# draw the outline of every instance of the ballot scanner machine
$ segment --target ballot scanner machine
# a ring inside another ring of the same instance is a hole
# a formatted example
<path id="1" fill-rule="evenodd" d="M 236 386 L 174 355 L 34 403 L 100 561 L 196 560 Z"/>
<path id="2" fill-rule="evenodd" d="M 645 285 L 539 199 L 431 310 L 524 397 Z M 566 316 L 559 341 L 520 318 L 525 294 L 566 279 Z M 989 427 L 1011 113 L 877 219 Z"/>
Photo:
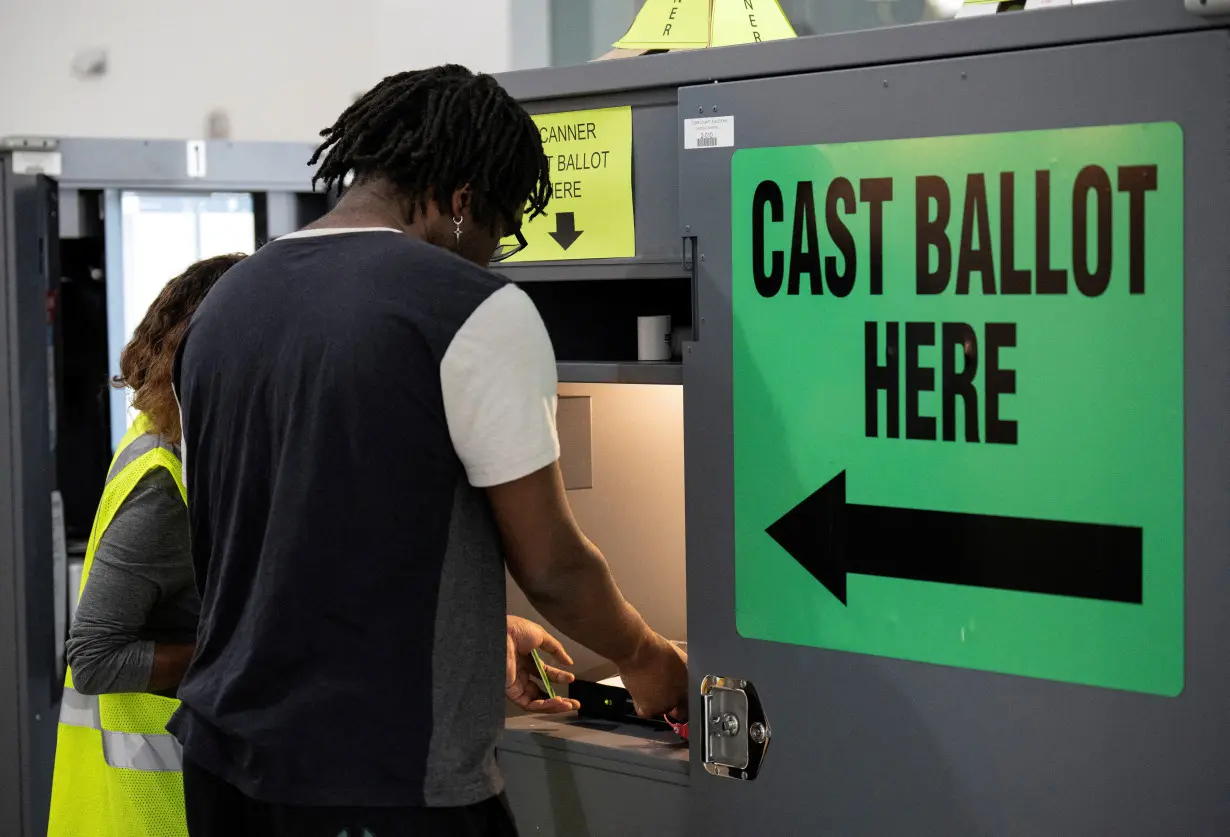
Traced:
<path id="1" fill-rule="evenodd" d="M 569 494 L 580 523 L 607 555 L 624 592 L 663 634 L 688 641 L 691 694 L 687 775 L 677 737 L 593 719 L 513 719 L 499 751 L 522 833 L 552 835 L 1144 835 L 1230 833 L 1227 638 L 1230 634 L 1230 441 L 1222 420 L 1230 406 L 1230 244 L 1223 232 L 1230 205 L 1230 46 L 1223 3 L 1115 0 L 758 44 L 509 74 L 500 79 L 539 119 L 559 197 L 519 263 L 501 266 L 536 298 L 561 359 L 561 392 L 589 398 L 589 448 L 561 436 L 564 454 L 590 466 Z M 667 314 L 687 330 L 670 361 L 639 362 L 636 318 Z M 663 551 L 680 525 L 667 514 L 681 463 L 685 557 Z M 630 178 L 634 247 L 620 237 L 623 174 Z M 630 164 L 620 164 L 624 115 L 631 115 Z M 682 433 L 682 463 L 662 444 Z M 629 406 L 651 389 L 656 407 Z M 682 413 L 662 408 L 681 389 Z"/>

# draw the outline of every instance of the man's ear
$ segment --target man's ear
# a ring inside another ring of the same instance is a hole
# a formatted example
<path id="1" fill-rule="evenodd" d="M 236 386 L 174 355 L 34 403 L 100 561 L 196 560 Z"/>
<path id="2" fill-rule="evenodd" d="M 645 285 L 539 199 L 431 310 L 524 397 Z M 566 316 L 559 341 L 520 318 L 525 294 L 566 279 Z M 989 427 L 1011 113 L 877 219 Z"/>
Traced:
<path id="1" fill-rule="evenodd" d="M 471 185 L 467 184 L 454 191 L 452 205 L 453 217 L 458 218 L 469 218 L 472 204 L 472 190 Z"/>

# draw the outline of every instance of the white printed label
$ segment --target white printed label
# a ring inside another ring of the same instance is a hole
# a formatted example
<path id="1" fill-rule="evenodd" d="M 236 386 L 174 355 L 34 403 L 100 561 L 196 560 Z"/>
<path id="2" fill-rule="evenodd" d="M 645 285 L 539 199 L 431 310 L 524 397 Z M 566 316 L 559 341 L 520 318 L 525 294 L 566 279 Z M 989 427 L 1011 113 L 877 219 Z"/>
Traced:
<path id="1" fill-rule="evenodd" d="M 12 153 L 11 162 L 13 173 L 21 175 L 34 175 L 41 174 L 53 177 L 58 177 L 62 175 L 62 158 L 60 152 L 48 151 L 16 151 Z"/>
<path id="2" fill-rule="evenodd" d="M 187 141 L 186 146 L 187 161 L 186 166 L 188 178 L 206 178 L 207 167 L 206 154 L 206 145 L 204 141 Z"/>
<path id="3" fill-rule="evenodd" d="M 684 145 L 684 150 L 692 150 L 714 148 L 733 147 L 735 143 L 734 134 L 734 116 L 729 116 L 695 118 L 685 120 Z"/>

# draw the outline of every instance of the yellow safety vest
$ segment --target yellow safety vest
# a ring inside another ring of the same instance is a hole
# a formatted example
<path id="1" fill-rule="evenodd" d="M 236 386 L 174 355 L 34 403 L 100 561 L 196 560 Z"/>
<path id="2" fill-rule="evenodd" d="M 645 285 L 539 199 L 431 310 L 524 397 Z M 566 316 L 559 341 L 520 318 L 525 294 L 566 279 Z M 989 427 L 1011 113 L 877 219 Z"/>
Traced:
<path id="1" fill-rule="evenodd" d="M 166 731 L 166 724 L 180 702 L 156 695 L 139 693 L 87 696 L 74 691 L 71 670 L 67 673 L 59 723 L 48 837 L 187 837 L 182 786 L 182 754 L 177 740 Z M 113 459 L 88 543 L 81 582 L 84 590 L 98 545 L 120 505 L 145 475 L 159 467 L 168 469 L 187 502 L 180 460 L 173 447 L 157 436 L 147 418 L 140 414 L 121 442 Z"/>

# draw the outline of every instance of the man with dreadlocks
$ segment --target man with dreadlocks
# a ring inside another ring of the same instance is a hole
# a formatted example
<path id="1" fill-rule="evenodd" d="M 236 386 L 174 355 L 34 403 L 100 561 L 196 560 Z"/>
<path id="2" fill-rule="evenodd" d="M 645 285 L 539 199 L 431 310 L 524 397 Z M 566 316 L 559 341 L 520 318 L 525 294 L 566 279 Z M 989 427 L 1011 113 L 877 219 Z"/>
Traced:
<path id="1" fill-rule="evenodd" d="M 229 272 L 198 311 L 177 358 L 175 379 L 182 417 L 193 558 L 203 604 L 196 653 L 179 693 L 183 706 L 168 726 L 183 744 L 186 808 L 192 837 L 359 837 L 513 835 L 493 752 L 504 718 L 500 691 L 530 710 L 569 710 L 568 700 L 545 701 L 527 679 L 528 651 L 539 646 L 568 659 L 539 626 L 505 617 L 505 565 L 542 614 L 567 634 L 617 663 L 640 712 L 647 716 L 686 711 L 686 664 L 678 649 L 651 630 L 621 595 L 600 552 L 582 534 L 571 515 L 557 462 L 555 358 L 544 325 L 524 292 L 486 269 L 506 238 L 548 206 L 549 171 L 538 130 L 524 110 L 491 77 L 448 66 L 386 78 L 324 131 L 316 177 L 329 190 L 346 188 L 334 210 L 307 228 L 270 243 Z"/>

